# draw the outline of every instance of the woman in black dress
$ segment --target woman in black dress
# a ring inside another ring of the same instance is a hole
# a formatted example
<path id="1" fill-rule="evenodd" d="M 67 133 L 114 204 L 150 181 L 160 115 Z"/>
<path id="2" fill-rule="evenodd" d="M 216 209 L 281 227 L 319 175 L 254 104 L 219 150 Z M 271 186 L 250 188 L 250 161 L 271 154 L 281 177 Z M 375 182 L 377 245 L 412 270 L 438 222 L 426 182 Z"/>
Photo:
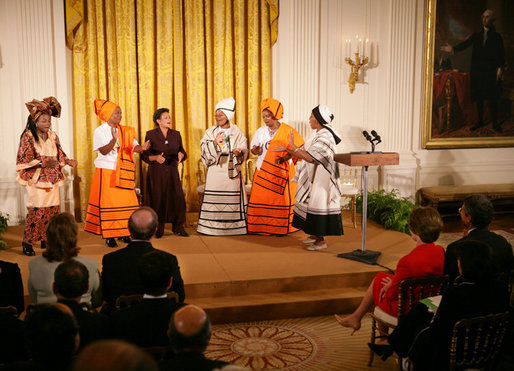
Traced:
<path id="1" fill-rule="evenodd" d="M 172 222 L 172 232 L 185 237 L 189 236 L 184 227 L 186 219 L 186 204 L 177 164 L 186 160 L 187 154 L 183 147 L 180 132 L 171 128 L 169 109 L 161 108 L 155 111 L 153 118 L 157 128 L 146 132 L 145 143 L 148 139 L 151 144 L 150 149 L 142 153 L 141 159 L 149 164 L 144 200 L 144 204 L 153 208 L 158 215 L 158 228 L 155 236 L 160 239 L 163 235 L 165 223 Z"/>

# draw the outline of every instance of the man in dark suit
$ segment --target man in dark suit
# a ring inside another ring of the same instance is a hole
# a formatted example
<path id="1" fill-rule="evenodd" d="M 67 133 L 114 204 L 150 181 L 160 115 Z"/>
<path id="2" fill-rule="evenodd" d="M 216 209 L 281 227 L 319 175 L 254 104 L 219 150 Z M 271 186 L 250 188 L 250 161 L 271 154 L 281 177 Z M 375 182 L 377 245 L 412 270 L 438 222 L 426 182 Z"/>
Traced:
<path id="1" fill-rule="evenodd" d="M 173 359 L 161 361 L 159 365 L 161 370 L 196 371 L 212 370 L 227 365 L 226 362 L 207 359 L 203 354 L 209 343 L 211 332 L 211 327 L 209 317 L 202 308 L 194 305 L 186 305 L 174 313 L 171 317 L 168 331 L 170 344 L 175 354 Z"/>
<path id="2" fill-rule="evenodd" d="M 82 296 L 88 290 L 89 282 L 89 273 L 85 265 L 78 261 L 71 259 L 57 266 L 54 276 L 53 290 L 59 302 L 65 305 L 71 309 L 79 326 L 80 342 L 80 348 L 82 348 L 91 342 L 100 339 L 109 338 L 111 335 L 109 318 L 102 314 L 89 312 L 83 309 L 79 304 Z"/>
<path id="3" fill-rule="evenodd" d="M 157 216 L 154 210 L 148 207 L 141 207 L 132 214 L 129 220 L 128 225 L 132 241 L 123 249 L 104 255 L 102 262 L 102 274 L 103 292 L 104 298 L 107 303 L 102 309 L 102 313 L 110 313 L 115 307 L 116 298 L 123 295 L 143 294 L 144 290 L 137 271 L 137 263 L 140 257 L 146 253 L 152 251 L 157 251 L 152 246 L 150 240 L 156 231 L 157 225 Z M 163 252 L 172 260 L 173 270 L 172 274 L 173 280 L 170 290 L 176 292 L 179 297 L 179 301 L 183 302 L 185 298 L 184 286 L 177 259 L 174 255 Z"/>
<path id="4" fill-rule="evenodd" d="M 483 27 L 481 31 L 473 33 L 468 39 L 453 47 L 447 44 L 441 47 L 441 50 L 450 53 L 463 51 L 472 45 L 471 67 L 470 71 L 471 85 L 470 92 L 472 101 L 476 101 L 479 119 L 478 123 L 473 126 L 470 130 L 475 130 L 485 125 L 483 118 L 484 108 L 484 100 L 488 100 L 491 113 L 491 117 L 493 125 L 493 129 L 501 133 L 502 129 L 497 117 L 498 103 L 501 92 L 501 83 L 503 76 L 503 69 L 505 66 L 505 51 L 502 37 L 496 31 L 493 23 L 495 19 L 495 15 L 493 11 L 488 9 L 483 13 L 481 18 Z"/>
<path id="5" fill-rule="evenodd" d="M 19 267 L 17 263 L 12 263 L 0 260 L 0 306 L 12 306 L 16 307 L 18 316 L 24 311 L 24 296 L 22 279 Z"/>
<path id="6" fill-rule="evenodd" d="M 172 285 L 173 262 L 169 254 L 156 250 L 145 254 L 138 260 L 137 269 L 145 293 L 141 302 L 128 308 L 121 309 L 112 313 L 111 318 L 115 337 L 129 341 L 142 347 L 159 346 L 169 346 L 167 330 L 171 315 L 183 305 L 167 297 L 166 292 Z"/>
<path id="7" fill-rule="evenodd" d="M 512 247 L 505 238 L 489 230 L 489 225 L 493 218 L 494 209 L 490 200 L 486 197 L 482 195 L 472 195 L 465 199 L 462 206 L 459 210 L 460 215 L 465 228 L 463 238 L 448 245 L 446 251 L 443 272 L 449 275 L 451 282 L 459 275 L 456 250 L 460 241 L 474 240 L 483 242 L 489 246 L 492 258 L 498 272 L 505 275 L 509 275 L 514 266 L 514 260 Z"/>

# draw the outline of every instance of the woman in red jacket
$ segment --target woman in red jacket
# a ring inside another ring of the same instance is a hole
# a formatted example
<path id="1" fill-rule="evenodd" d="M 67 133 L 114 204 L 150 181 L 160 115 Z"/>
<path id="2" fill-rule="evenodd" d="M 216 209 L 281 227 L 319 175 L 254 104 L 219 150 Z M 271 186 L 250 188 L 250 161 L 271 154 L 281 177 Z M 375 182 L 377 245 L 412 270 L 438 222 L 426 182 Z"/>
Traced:
<path id="1" fill-rule="evenodd" d="M 438 239 L 443 223 L 438 211 L 430 207 L 420 207 L 413 210 L 409 218 L 409 227 L 412 239 L 416 242 L 416 247 L 408 254 L 399 260 L 394 275 L 382 272 L 378 273 L 366 292 L 361 302 L 355 311 L 347 317 L 334 316 L 341 326 L 352 328 L 354 332 L 360 329 L 362 319 L 366 313 L 372 309 L 373 305 L 377 305 L 384 311 L 393 316 L 398 316 L 398 293 L 400 282 L 408 278 L 415 278 L 433 275 L 439 275 L 443 274 L 444 254 L 444 248 L 433 243 Z"/>

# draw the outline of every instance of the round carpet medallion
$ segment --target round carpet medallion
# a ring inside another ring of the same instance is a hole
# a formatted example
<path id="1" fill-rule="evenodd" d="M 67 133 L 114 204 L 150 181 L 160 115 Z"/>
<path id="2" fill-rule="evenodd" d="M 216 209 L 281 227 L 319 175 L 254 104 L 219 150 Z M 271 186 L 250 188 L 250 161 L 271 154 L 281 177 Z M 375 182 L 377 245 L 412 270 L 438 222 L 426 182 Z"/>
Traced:
<path id="1" fill-rule="evenodd" d="M 372 367 L 368 367 L 369 351 L 367 344 L 369 340 L 371 323 L 368 317 L 364 319 L 361 330 L 353 336 L 349 336 L 350 331 L 339 326 L 332 316 L 316 317 L 219 325 L 213 326 L 210 343 L 205 354 L 208 358 L 220 360 L 246 367 L 252 370 L 314 370 L 318 371 L 333 370 L 387 370 L 398 369 L 392 356 L 387 362 L 383 362 L 379 359 L 375 361 Z"/>
<path id="2" fill-rule="evenodd" d="M 219 328 L 213 331 L 207 356 L 212 358 L 224 360 L 246 366 L 254 370 L 277 369 L 285 369 L 307 363 L 316 351 L 316 341 L 309 336 L 304 330 L 300 330 L 289 324 L 273 325 L 254 323 Z"/>

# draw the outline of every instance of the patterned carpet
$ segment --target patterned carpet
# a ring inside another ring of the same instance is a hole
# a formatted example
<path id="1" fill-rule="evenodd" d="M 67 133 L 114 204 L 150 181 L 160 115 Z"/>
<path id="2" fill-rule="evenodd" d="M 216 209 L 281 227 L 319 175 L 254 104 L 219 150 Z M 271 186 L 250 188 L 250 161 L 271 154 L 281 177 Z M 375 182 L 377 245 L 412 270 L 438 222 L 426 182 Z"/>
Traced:
<path id="1" fill-rule="evenodd" d="M 365 317 L 361 330 L 350 336 L 350 330 L 340 327 L 332 316 L 327 317 L 318 317 L 221 325 L 213 326 L 212 336 L 206 354 L 208 358 L 223 360 L 228 362 L 247 367 L 252 370 L 392 370 L 398 368 L 395 358 L 391 357 L 385 362 L 376 358 L 372 367 L 368 367 L 369 349 L 366 344 L 369 342 L 371 321 L 369 317 Z"/>

